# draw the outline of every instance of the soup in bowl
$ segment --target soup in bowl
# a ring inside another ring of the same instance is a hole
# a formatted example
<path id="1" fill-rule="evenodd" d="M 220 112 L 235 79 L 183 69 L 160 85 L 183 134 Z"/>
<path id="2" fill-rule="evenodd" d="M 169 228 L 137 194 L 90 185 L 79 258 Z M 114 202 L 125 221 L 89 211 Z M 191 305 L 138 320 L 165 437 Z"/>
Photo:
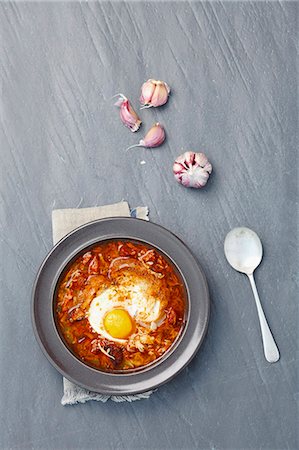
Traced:
<path id="1" fill-rule="evenodd" d="M 125 373 L 143 369 L 163 357 L 178 339 L 184 329 L 186 313 L 186 290 L 182 279 L 176 267 L 168 258 L 155 248 L 141 242 L 117 239 L 117 240 L 104 241 L 91 247 L 74 259 L 63 273 L 57 285 L 54 306 L 55 321 L 60 336 L 66 345 L 77 358 L 84 363 L 103 372 Z"/>

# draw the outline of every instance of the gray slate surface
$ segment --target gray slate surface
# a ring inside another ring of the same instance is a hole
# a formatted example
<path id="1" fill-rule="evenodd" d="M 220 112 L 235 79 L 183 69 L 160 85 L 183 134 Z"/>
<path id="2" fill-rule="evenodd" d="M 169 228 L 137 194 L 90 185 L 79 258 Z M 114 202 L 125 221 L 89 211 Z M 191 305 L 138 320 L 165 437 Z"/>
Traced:
<path id="1" fill-rule="evenodd" d="M 1 419 L 0 448 L 39 449 L 298 449 L 298 335 L 296 215 L 297 211 L 296 134 L 297 119 L 296 96 L 296 32 L 297 4 L 292 2 L 196 3 L 23 3 L 1 3 L 1 239 L 1 308 L 0 319 Z M 133 205 L 149 205 L 151 219 L 177 233 L 193 250 L 205 268 L 211 290 L 212 312 L 208 336 L 200 352 L 187 369 L 148 400 L 132 404 L 94 403 L 65 408 L 60 405 L 62 390 L 61 377 L 47 362 L 34 340 L 30 320 L 30 292 L 37 268 L 51 246 L 51 209 L 55 208 L 98 205 L 118 201 L 125 198 Z M 227 266 L 223 253 L 223 240 L 230 228 L 244 224 L 257 231 L 264 245 L 265 257 L 255 276 L 265 311 L 281 352 L 281 362 L 271 366 L 264 360 L 255 307 L 247 279 Z M 166 107 L 142 112 L 144 123 L 142 131 L 135 136 L 122 126 L 110 97 L 117 92 L 124 92 L 137 107 L 140 84 L 150 76 L 166 80 L 172 88 L 172 97 Z M 174 181 L 171 169 L 174 158 L 184 150 L 206 151 L 214 167 L 214 173 L 205 191 L 186 190 Z M 157 119 L 165 124 L 168 135 L 167 144 L 156 150 L 135 149 L 125 154 L 124 148 L 140 139 L 145 130 Z"/>

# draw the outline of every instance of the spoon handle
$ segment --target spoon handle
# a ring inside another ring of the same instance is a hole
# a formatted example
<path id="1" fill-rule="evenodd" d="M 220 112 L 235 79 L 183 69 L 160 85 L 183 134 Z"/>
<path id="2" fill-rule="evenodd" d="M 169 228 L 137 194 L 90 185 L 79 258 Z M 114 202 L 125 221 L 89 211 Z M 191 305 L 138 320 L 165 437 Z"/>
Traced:
<path id="1" fill-rule="evenodd" d="M 260 324 L 262 336 L 265 357 L 268 362 L 273 363 L 278 361 L 280 357 L 278 349 L 271 332 L 265 316 L 263 310 L 259 297 L 256 286 L 253 274 L 249 274 L 248 277 L 250 281 L 254 296 L 258 313 Z"/>

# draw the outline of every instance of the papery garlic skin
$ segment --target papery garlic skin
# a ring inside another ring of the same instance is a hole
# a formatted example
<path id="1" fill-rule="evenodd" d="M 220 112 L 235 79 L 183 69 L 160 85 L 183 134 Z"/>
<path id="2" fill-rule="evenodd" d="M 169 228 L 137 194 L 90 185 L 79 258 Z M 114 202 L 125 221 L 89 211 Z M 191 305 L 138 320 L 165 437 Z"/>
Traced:
<path id="1" fill-rule="evenodd" d="M 120 108 L 120 116 L 121 120 L 125 126 L 129 128 L 132 132 L 136 132 L 140 127 L 141 123 L 142 123 L 138 116 L 132 107 L 130 102 L 129 101 L 123 94 L 119 94 L 119 100 L 114 104 Z"/>
<path id="2" fill-rule="evenodd" d="M 144 147 L 150 148 L 154 148 L 159 146 L 164 142 L 165 138 L 165 132 L 164 127 L 159 123 L 155 123 L 147 133 L 144 138 L 140 141 L 140 145 Z"/>
<path id="3" fill-rule="evenodd" d="M 188 151 L 176 158 L 175 162 L 173 166 L 173 172 L 175 177 L 177 181 L 187 187 L 196 188 L 201 188 L 205 186 L 207 182 L 212 171 L 212 166 L 204 153 L 199 153 Z"/>
<path id="4" fill-rule="evenodd" d="M 140 102 L 144 107 L 156 107 L 164 105 L 167 101 L 170 93 L 170 89 L 166 82 L 158 80 L 150 79 L 142 85 L 141 91 Z"/>

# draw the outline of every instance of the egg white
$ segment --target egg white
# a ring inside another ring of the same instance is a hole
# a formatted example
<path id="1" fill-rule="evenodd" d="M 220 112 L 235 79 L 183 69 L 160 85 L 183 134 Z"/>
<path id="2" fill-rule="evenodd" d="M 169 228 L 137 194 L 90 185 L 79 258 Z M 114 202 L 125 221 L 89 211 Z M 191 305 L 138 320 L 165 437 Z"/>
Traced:
<path id="1" fill-rule="evenodd" d="M 124 344 L 129 340 L 127 339 L 120 339 L 112 337 L 105 329 L 104 324 L 104 318 L 107 313 L 113 309 L 120 308 L 126 310 L 134 320 L 142 326 L 152 329 L 156 329 L 163 321 L 165 316 L 161 310 L 161 302 L 149 293 L 149 284 L 141 280 L 137 283 L 126 283 L 126 286 L 114 286 L 107 289 L 102 292 L 91 302 L 87 317 L 92 328 L 96 333 L 109 340 Z"/>

